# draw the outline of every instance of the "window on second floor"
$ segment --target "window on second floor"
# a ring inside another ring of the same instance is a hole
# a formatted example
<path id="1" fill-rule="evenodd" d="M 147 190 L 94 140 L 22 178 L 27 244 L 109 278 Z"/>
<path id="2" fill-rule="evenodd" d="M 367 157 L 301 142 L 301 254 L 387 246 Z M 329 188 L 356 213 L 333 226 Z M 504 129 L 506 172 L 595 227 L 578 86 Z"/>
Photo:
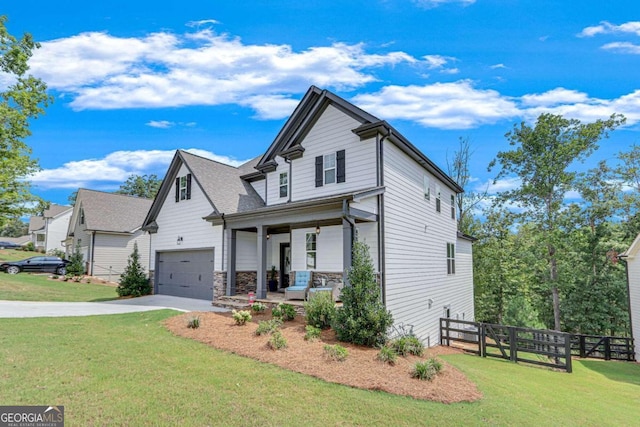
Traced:
<path id="1" fill-rule="evenodd" d="M 441 212 L 441 189 L 439 185 L 436 185 L 435 198 L 436 196 L 436 210 L 437 212 Z"/>
<path id="2" fill-rule="evenodd" d="M 430 200 L 430 180 L 428 176 L 424 175 L 423 178 L 423 187 L 424 199 L 426 200 Z"/>
<path id="3" fill-rule="evenodd" d="M 284 172 L 279 174 L 279 196 L 280 198 L 284 198 L 288 197 L 288 172 Z"/>
<path id="4" fill-rule="evenodd" d="M 81 208 L 80 211 L 80 223 L 81 225 L 85 223 L 85 220 L 84 209 Z"/>
<path id="5" fill-rule="evenodd" d="M 320 187 L 327 184 L 342 183 L 346 181 L 346 163 L 345 150 L 340 150 L 336 152 L 315 157 L 315 166 L 316 170 L 315 177 L 315 186 Z"/>
<path id="6" fill-rule="evenodd" d="M 451 195 L 451 218 L 455 220 L 456 218 L 456 199 L 455 195 Z"/>
<path id="7" fill-rule="evenodd" d="M 191 184 L 192 178 L 191 173 L 183 176 L 176 178 L 175 185 L 175 201 L 178 202 L 182 200 L 189 200 L 191 197 Z"/>
<path id="8" fill-rule="evenodd" d="M 450 275 L 455 274 L 455 244 L 453 243 L 447 243 L 447 274 Z"/>

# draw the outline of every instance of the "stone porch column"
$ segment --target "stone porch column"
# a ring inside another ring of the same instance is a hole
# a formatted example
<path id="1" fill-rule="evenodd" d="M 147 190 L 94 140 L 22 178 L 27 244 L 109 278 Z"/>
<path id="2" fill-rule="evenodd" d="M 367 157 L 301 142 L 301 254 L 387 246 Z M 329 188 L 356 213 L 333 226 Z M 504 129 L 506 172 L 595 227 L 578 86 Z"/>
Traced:
<path id="1" fill-rule="evenodd" d="M 257 298 L 264 299 L 267 295 L 266 277 L 267 275 L 266 267 L 267 262 L 267 226 L 257 226 L 257 273 L 256 277 L 257 281 L 256 286 L 256 290 Z"/>

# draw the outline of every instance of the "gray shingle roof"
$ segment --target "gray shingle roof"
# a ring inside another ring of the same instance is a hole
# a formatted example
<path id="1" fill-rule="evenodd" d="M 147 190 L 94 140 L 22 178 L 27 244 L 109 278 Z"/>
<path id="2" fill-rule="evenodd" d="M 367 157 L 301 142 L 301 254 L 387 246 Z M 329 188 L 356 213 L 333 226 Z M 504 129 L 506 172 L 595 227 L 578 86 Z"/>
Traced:
<path id="1" fill-rule="evenodd" d="M 44 217 L 47 218 L 52 218 L 58 216 L 58 215 L 74 208 L 70 206 L 64 206 L 55 204 L 51 204 L 49 208 L 50 209 L 45 210 L 44 213 Z"/>
<path id="2" fill-rule="evenodd" d="M 40 216 L 32 216 L 29 221 L 29 225 L 28 232 L 30 233 L 44 228 L 45 224 L 45 222 L 44 217 Z"/>
<path id="3" fill-rule="evenodd" d="M 88 230 L 115 232 L 132 232 L 141 227 L 153 200 L 141 198 L 131 196 L 85 189 L 79 189 L 77 194 L 76 205 L 82 207 L 84 211 L 85 223 Z"/>
<path id="4" fill-rule="evenodd" d="M 251 160 L 236 168 L 232 166 L 208 159 L 180 150 L 179 152 L 182 158 L 203 190 L 218 212 L 229 214 L 257 209 L 264 206 L 264 202 L 251 185 L 240 178 L 244 174 L 254 172 L 254 168 L 261 156 Z"/>

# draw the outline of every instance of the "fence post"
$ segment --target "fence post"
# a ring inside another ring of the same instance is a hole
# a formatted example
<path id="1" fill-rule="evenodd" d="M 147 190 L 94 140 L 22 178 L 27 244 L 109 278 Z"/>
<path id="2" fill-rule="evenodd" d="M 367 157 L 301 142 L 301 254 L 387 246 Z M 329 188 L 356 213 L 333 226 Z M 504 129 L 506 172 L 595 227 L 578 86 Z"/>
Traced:
<path id="1" fill-rule="evenodd" d="M 605 345 L 605 360 L 610 360 L 611 358 L 610 338 L 611 337 L 605 337 L 604 343 Z"/>
<path id="2" fill-rule="evenodd" d="M 580 356 L 581 358 L 585 358 L 586 352 L 586 338 L 584 335 L 580 335 L 579 337 L 579 341 L 580 349 L 579 347 Z"/>
<path id="3" fill-rule="evenodd" d="M 508 327 L 509 333 L 510 359 L 513 363 L 517 361 L 517 335 L 516 328 L 512 327 Z"/>
<path id="4" fill-rule="evenodd" d="M 486 357 L 486 326 L 483 322 L 479 324 L 480 334 L 481 332 L 480 349 L 481 357 Z"/>
<path id="5" fill-rule="evenodd" d="M 566 333 L 565 338 L 565 362 L 566 372 L 568 373 L 572 373 L 572 365 L 571 344 L 571 335 Z"/>

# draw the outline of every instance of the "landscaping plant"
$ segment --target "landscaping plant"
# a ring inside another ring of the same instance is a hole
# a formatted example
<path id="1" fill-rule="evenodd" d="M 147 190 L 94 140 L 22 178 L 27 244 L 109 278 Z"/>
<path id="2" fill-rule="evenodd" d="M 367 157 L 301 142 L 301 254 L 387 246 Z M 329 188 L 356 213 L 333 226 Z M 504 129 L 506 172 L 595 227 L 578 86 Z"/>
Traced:
<path id="1" fill-rule="evenodd" d="M 287 341 L 286 339 L 282 334 L 280 330 L 274 332 L 268 342 L 268 346 L 272 349 L 274 350 L 278 350 L 283 349 L 287 347 Z"/>
<path id="2" fill-rule="evenodd" d="M 390 346 L 383 346 L 380 350 L 377 356 L 377 359 L 381 361 L 390 365 L 394 365 L 397 359 L 397 354 L 394 348 Z"/>
<path id="3" fill-rule="evenodd" d="M 264 303 L 260 302 L 253 302 L 255 303 L 251 304 L 251 310 L 256 314 L 261 314 L 265 312 L 267 307 Z"/>
<path id="4" fill-rule="evenodd" d="M 84 260 L 83 256 L 80 250 L 80 246 L 78 243 L 75 248 L 73 253 L 69 259 L 69 264 L 67 264 L 66 269 L 67 276 L 79 276 L 83 275 L 85 271 Z"/>
<path id="5" fill-rule="evenodd" d="M 398 355 L 405 356 L 411 354 L 417 356 L 422 356 L 424 351 L 424 347 L 421 341 L 416 337 L 412 335 L 406 335 L 393 340 L 391 343 L 392 347 Z"/>
<path id="6" fill-rule="evenodd" d="M 324 345 L 324 351 L 325 355 L 330 359 L 336 361 L 343 361 L 347 359 L 348 353 L 347 349 L 345 347 L 338 345 Z"/>
<path id="7" fill-rule="evenodd" d="M 195 329 L 199 328 L 200 324 L 200 320 L 199 316 L 194 316 L 189 319 L 187 323 L 187 328 Z"/>
<path id="8" fill-rule="evenodd" d="M 121 277 L 117 290 L 118 295 L 123 296 L 131 296 L 135 297 L 151 294 L 151 287 L 150 282 L 140 262 L 140 258 L 138 250 L 137 243 L 134 243 L 133 251 L 128 260 L 127 265 Z"/>
<path id="9" fill-rule="evenodd" d="M 373 264 L 369 254 L 369 248 L 364 242 L 355 241 L 353 248 L 352 266 L 348 272 L 348 284 L 342 289 L 342 298 L 343 306 L 337 309 L 335 320 L 333 324 L 338 340 L 362 345 L 373 346 L 385 344 L 387 337 L 387 332 L 393 323 L 392 315 L 383 305 L 380 297 L 380 293 Z"/>
<path id="10" fill-rule="evenodd" d="M 275 318 L 273 319 L 264 321 L 260 321 L 257 328 L 255 332 L 257 336 L 268 334 L 272 334 L 278 330 L 281 326 L 283 322 L 279 319 Z"/>
<path id="11" fill-rule="evenodd" d="M 437 358 L 431 358 L 423 362 L 417 362 L 414 366 L 411 372 L 411 376 L 418 379 L 431 381 L 442 369 L 443 365 Z"/>
<path id="12" fill-rule="evenodd" d="M 336 310 L 331 293 L 327 292 L 320 292 L 308 301 L 304 305 L 306 316 L 306 323 L 321 329 L 326 329 L 330 328 L 331 324 L 334 320 L 336 314 Z"/>
<path id="13" fill-rule="evenodd" d="M 303 338 L 307 341 L 313 341 L 318 340 L 321 334 L 321 329 L 308 324 L 305 328 L 306 332 Z"/>
<path id="14" fill-rule="evenodd" d="M 246 324 L 246 322 L 251 321 L 252 317 L 249 311 L 247 310 L 242 310 L 238 311 L 234 310 L 232 312 L 232 317 L 237 325 L 241 326 Z"/>
<path id="15" fill-rule="evenodd" d="M 281 319 L 284 321 L 290 321 L 294 319 L 297 314 L 294 307 L 290 304 L 279 303 L 277 306 L 272 309 L 272 317 Z"/>

